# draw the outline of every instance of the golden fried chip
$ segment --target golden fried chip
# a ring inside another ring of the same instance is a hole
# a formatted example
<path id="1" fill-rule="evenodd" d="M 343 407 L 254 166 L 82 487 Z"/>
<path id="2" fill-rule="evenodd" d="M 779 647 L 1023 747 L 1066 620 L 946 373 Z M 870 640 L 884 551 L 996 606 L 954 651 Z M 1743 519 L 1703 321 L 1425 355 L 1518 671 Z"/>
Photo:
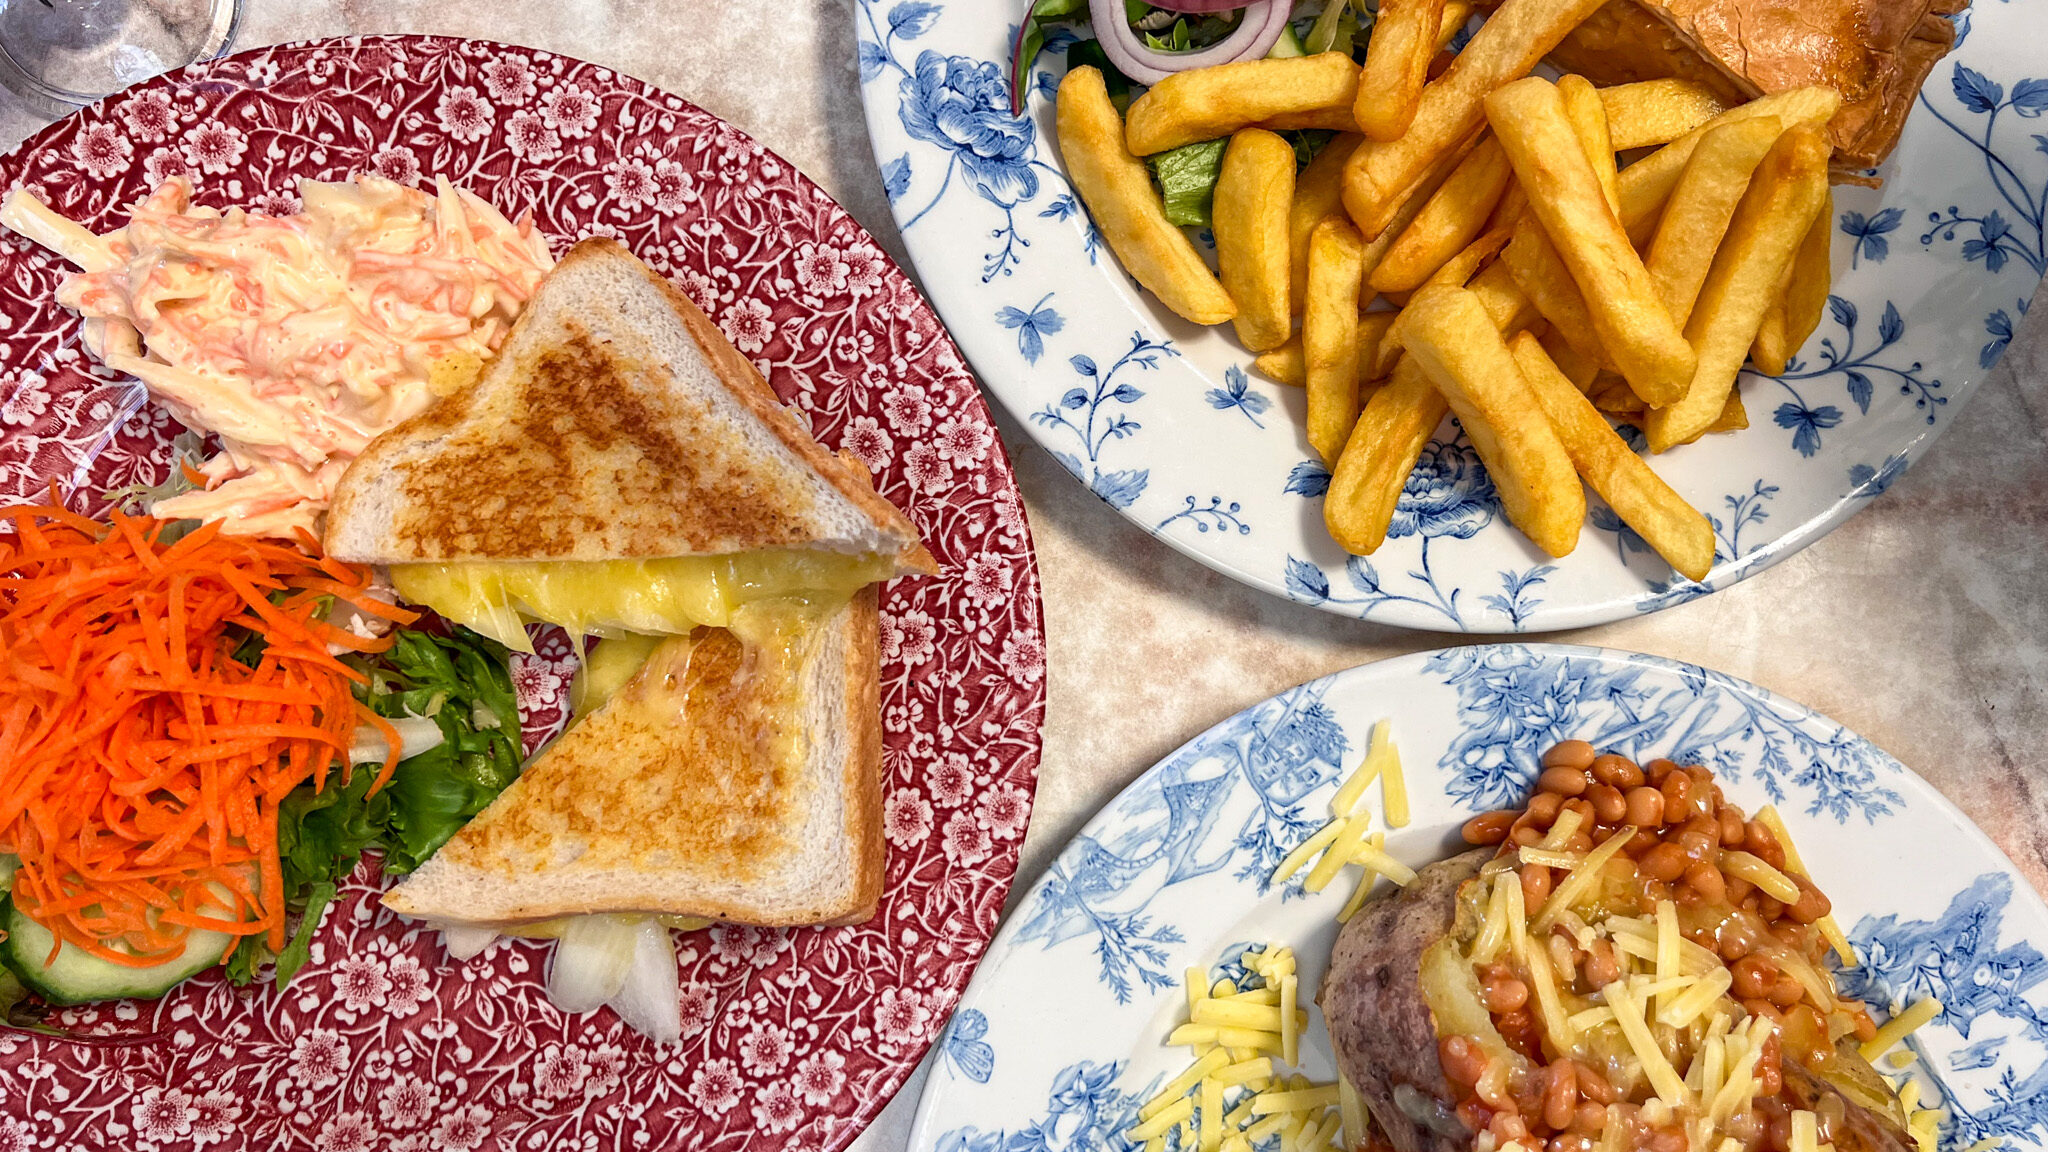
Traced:
<path id="1" fill-rule="evenodd" d="M 1236 307 L 1183 232 L 1168 220 L 1146 165 L 1125 149 L 1123 126 L 1097 69 L 1085 66 L 1071 70 L 1060 85 L 1056 106 L 1058 144 L 1069 180 L 1122 267 L 1172 311 L 1197 324 L 1220 324 L 1236 315 Z"/>
<path id="2" fill-rule="evenodd" d="M 1231 138 L 1213 194 L 1212 227 L 1221 284 L 1239 309 L 1233 322 L 1241 343 L 1254 353 L 1281 346 L 1291 335 L 1289 217 L 1295 186 L 1294 147 L 1277 135 L 1260 129 L 1242 129 Z"/>
<path id="3" fill-rule="evenodd" d="M 1611 506 L 1616 514 L 1680 574 L 1695 581 L 1704 580 L 1714 560 L 1715 536 L 1706 516 L 1688 504 L 1629 447 L 1574 384 L 1554 364 L 1534 337 L 1524 332 L 1515 337 L 1512 350 L 1515 361 L 1579 475 Z"/>
<path id="4" fill-rule="evenodd" d="M 1698 368 L 1682 398 L 1668 406 L 1650 409 L 1644 421 L 1651 451 L 1661 452 L 1701 436 L 1721 415 L 1775 288 L 1826 198 L 1830 148 L 1820 127 L 1802 124 L 1784 132 L 1760 166 L 1735 214 L 1687 325 L 1687 337 L 1698 350 Z"/>

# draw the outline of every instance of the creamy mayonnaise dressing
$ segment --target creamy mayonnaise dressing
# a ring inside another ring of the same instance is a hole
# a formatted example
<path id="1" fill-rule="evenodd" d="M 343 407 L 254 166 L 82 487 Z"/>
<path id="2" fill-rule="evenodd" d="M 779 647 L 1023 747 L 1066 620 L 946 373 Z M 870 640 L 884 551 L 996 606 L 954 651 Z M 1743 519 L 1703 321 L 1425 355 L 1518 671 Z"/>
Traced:
<path id="1" fill-rule="evenodd" d="M 85 348 L 110 368 L 137 377 L 157 401 L 189 428 L 218 434 L 223 449 L 201 467 L 206 487 L 156 502 L 151 513 L 164 518 L 224 519 L 228 533 L 290 537 L 298 527 L 313 532 L 346 465 L 376 436 L 431 404 L 430 365 L 447 356 L 485 357 L 494 351 L 554 261 L 528 216 L 514 223 L 479 198 L 440 179 L 433 196 L 371 175 L 342 183 L 300 182 L 303 211 L 285 217 L 193 205 L 190 181 L 173 176 L 135 207 L 126 226 L 98 237 L 18 189 L 0 203 L 0 224 L 48 247 L 83 269 L 62 283 L 56 299 L 85 318 Z"/>

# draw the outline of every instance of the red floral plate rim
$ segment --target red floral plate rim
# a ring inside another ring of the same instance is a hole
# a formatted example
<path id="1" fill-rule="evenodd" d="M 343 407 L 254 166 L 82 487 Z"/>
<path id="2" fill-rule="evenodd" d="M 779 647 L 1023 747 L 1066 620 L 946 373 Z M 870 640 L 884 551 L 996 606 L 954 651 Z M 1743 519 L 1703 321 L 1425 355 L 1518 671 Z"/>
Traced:
<path id="1" fill-rule="evenodd" d="M 448 961 L 434 933 L 408 927 L 375 903 L 376 868 L 359 869 L 323 922 L 312 962 L 283 993 L 199 977 L 156 1004 L 121 1003 L 81 1015 L 87 1026 L 156 1032 L 153 1043 L 89 1047 L 0 1032 L 0 1152 L 35 1147 L 418 1149 L 653 1147 L 815 1149 L 843 1148 L 882 1107 L 933 1042 L 990 939 L 1016 867 L 1040 750 L 1046 652 L 1035 562 L 1014 475 L 975 382 L 933 311 L 870 236 L 818 187 L 739 130 L 681 99 L 609 69 L 548 52 L 476 40 L 385 35 L 305 42 L 248 51 L 149 80 L 45 128 L 0 159 L 0 186 L 30 188 L 68 216 L 105 231 L 153 183 L 179 171 L 195 178 L 201 203 L 295 210 L 291 177 L 335 179 L 366 170 L 413 184 L 444 174 L 512 214 L 528 210 L 559 248 L 591 234 L 619 238 L 703 306 L 828 446 L 859 455 L 883 494 L 908 512 L 943 567 L 937 578 L 894 582 L 883 594 L 884 828 L 890 846 L 883 909 L 866 926 L 778 931 L 722 926 L 678 936 L 685 1039 L 664 1051 L 628 1030 L 608 1011 L 566 1019 L 544 997 L 545 945 L 503 942 L 468 963 Z M 0 238 L 0 496 L 34 498 L 53 477 L 88 492 L 162 477 L 174 424 L 130 383 L 96 369 L 77 351 L 77 322 L 50 300 L 64 265 L 24 241 Z M 531 743 L 560 722 L 569 663 L 560 638 L 514 664 Z"/>

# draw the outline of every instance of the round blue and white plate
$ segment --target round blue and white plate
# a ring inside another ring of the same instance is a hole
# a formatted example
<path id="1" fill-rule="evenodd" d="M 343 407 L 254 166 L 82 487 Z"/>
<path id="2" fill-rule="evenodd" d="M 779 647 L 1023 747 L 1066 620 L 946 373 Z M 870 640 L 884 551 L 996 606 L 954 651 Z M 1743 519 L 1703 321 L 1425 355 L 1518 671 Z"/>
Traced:
<path id="1" fill-rule="evenodd" d="M 1782 378 L 1746 377 L 1742 389 L 1752 426 L 1659 456 L 1657 470 L 1713 521 L 1718 561 L 1704 584 L 1679 578 L 1595 497 L 1578 549 L 1561 561 L 1541 553 L 1506 522 L 1476 456 L 1447 422 L 1412 475 L 1384 546 L 1370 558 L 1349 558 L 1325 533 L 1321 506 L 1328 475 L 1305 441 L 1303 394 L 1255 376 L 1227 326 L 1205 330 L 1174 317 L 1121 273 L 1067 184 L 1054 140 L 1052 99 L 1071 37 L 1055 32 L 1034 70 L 1025 118 L 1009 115 L 1008 53 L 1027 0 L 857 0 L 858 55 L 868 127 L 888 196 L 924 288 L 986 385 L 1038 441 L 1096 494 L 1168 544 L 1247 584 L 1338 613 L 1434 631 L 1501 632 L 1587 626 L 1671 606 L 1747 578 L 1809 544 L 1884 491 L 1941 432 L 2005 348 L 2048 264 L 2048 153 L 2041 116 L 2048 108 L 2048 11 L 2035 4 L 1980 0 L 1958 23 L 1958 46 L 1933 72 L 1878 189 L 1836 188 L 1835 295 L 1819 328 Z"/>
<path id="2" fill-rule="evenodd" d="M 1144 1099 L 1189 1063 L 1188 1049 L 1162 1046 L 1186 1012 L 1181 973 L 1267 941 L 1294 947 L 1306 988 L 1319 985 L 1355 869 L 1317 895 L 1268 883 L 1280 858 L 1324 823 L 1338 782 L 1359 764 L 1373 723 L 1389 718 L 1411 798 L 1412 823 L 1388 835 L 1387 851 L 1415 867 L 1453 853 L 1465 819 L 1525 799 L 1541 750 L 1572 736 L 1643 759 L 1661 756 L 1707 765 L 1746 811 L 1774 803 L 1863 962 L 1835 978 L 1877 1008 L 1937 997 L 1945 1011 L 1910 1038 L 1924 1099 L 1945 1109 L 1940 1148 L 1955 1152 L 1996 1136 L 2007 1151 L 2048 1141 L 2048 908 L 1989 839 L 1932 787 L 1873 745 L 1809 709 L 1726 675 L 1660 658 L 1570 645 L 1491 645 L 1454 648 L 1363 666 L 1302 685 L 1239 713 L 1176 751 L 1129 786 L 1079 833 L 1021 900 L 990 948 L 947 1031 L 918 1112 L 911 1148 L 941 1152 L 1132 1151 L 1122 1136 Z M 1321 1081 L 1334 1075 L 1326 1032 L 1315 1010 L 1303 1042 L 1305 1072 Z M 1377 787 L 1367 793 L 1378 827 Z"/>

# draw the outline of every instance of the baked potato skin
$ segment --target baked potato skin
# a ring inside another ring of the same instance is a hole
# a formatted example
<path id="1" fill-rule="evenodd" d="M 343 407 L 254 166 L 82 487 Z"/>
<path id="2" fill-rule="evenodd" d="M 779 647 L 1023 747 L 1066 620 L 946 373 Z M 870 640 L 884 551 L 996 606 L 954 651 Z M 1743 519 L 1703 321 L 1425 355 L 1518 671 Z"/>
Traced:
<path id="1" fill-rule="evenodd" d="M 1410 885 L 1368 900 L 1341 930 L 1319 997 L 1334 1047 L 1338 1069 L 1359 1092 L 1385 1138 L 1396 1152 L 1469 1152 L 1476 1134 L 1458 1124 L 1456 1132 L 1440 1131 L 1415 1119 L 1395 1104 L 1395 1089 L 1403 1084 L 1440 1103 L 1444 1117 L 1454 1118 L 1455 1099 L 1439 1060 L 1436 1024 L 1421 986 L 1422 952 L 1454 927 L 1458 888 L 1475 877 L 1494 850 L 1482 847 L 1422 868 Z"/>
<path id="2" fill-rule="evenodd" d="M 1439 1060 L 1437 1024 L 1422 985 L 1423 953 L 1457 926 L 1460 887 L 1477 876 L 1494 849 L 1478 848 L 1424 867 L 1411 884 L 1368 900 L 1341 930 L 1319 996 L 1341 1074 L 1352 1083 L 1369 1108 L 1376 1128 L 1394 1152 L 1471 1152 L 1476 1135 L 1456 1119 L 1456 1097 Z M 1835 1152 L 1918 1152 L 1897 1118 L 1858 1101 L 1884 1085 L 1856 1051 L 1853 1040 L 1843 1039 L 1826 1079 L 1791 1058 L 1783 1059 L 1784 1098 L 1793 1107 L 1842 1118 L 1830 1124 Z M 1396 1103 L 1396 1092 L 1403 1085 L 1437 1103 L 1438 1127 L 1420 1121 Z M 1846 1092 L 1836 1081 L 1850 1077 L 1854 1091 Z"/>
<path id="3" fill-rule="evenodd" d="M 1784 1096 L 1794 1107 L 1825 1116 L 1838 1113 L 1843 1120 L 1831 1124 L 1830 1143 L 1837 1152 L 1917 1152 L 1917 1145 L 1899 1125 L 1899 1119 L 1859 1104 L 1831 1079 L 1812 1072 L 1794 1059 L 1783 1061 Z M 1836 1076 L 1853 1076 L 1859 1083 L 1866 1074 L 1881 1086 L 1882 1082 L 1851 1044 L 1844 1042 L 1839 1048 L 1834 1062 Z"/>

